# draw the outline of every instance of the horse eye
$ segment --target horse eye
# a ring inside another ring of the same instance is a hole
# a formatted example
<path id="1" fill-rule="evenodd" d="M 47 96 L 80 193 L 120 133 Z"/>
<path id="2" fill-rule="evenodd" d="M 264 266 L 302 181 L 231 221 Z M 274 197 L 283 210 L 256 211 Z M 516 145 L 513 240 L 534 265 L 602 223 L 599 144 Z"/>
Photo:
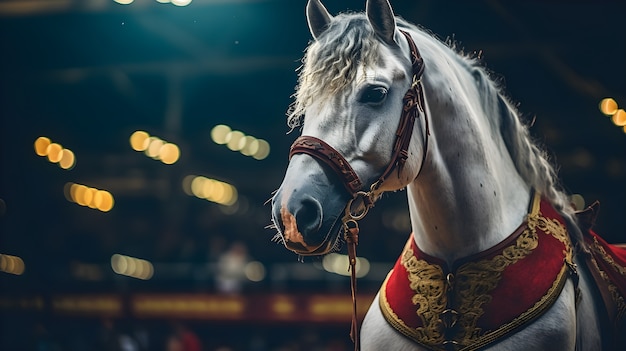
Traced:
<path id="1" fill-rule="evenodd" d="M 359 101 L 363 103 L 374 103 L 372 104 L 380 103 L 384 100 L 388 93 L 388 90 L 384 87 L 378 86 L 370 87 L 365 90 L 360 97 Z"/>

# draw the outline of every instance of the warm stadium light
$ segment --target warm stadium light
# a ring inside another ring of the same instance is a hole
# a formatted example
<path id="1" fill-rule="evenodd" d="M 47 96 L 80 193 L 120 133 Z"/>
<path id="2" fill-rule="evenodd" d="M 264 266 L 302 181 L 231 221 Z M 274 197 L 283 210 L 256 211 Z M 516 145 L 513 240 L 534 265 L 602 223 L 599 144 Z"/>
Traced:
<path id="1" fill-rule="evenodd" d="M 154 268 L 151 262 L 141 259 L 119 254 L 114 254 L 111 258 L 111 269 L 117 274 L 131 277 L 143 280 L 149 280 L 154 275 Z"/>
<path id="2" fill-rule="evenodd" d="M 604 114 L 608 116 L 612 116 L 613 115 L 617 112 L 618 108 L 618 106 L 616 102 L 613 98 L 605 98 L 600 102 L 599 107 L 600 111 Z"/>
<path id="3" fill-rule="evenodd" d="M 626 111 L 623 109 L 619 109 L 614 113 L 612 117 L 612 121 L 616 126 L 620 126 L 621 127 L 626 126 Z"/>
<path id="4" fill-rule="evenodd" d="M 131 136 L 129 141 L 133 150 L 140 152 L 144 151 L 148 148 L 149 142 L 148 144 L 148 140 L 150 136 L 147 132 L 143 131 L 135 131 Z"/>
<path id="5" fill-rule="evenodd" d="M 237 151 L 246 156 L 250 156 L 257 160 L 263 160 L 270 154 L 270 146 L 268 142 L 246 134 L 240 131 L 232 130 L 229 126 L 223 125 L 216 125 L 211 131 L 211 138 L 216 144 L 225 145 L 232 151 Z"/>
<path id="6" fill-rule="evenodd" d="M 233 185 L 220 181 L 200 176 L 190 176 L 185 177 L 182 184 L 184 192 L 189 195 L 227 206 L 232 206 L 238 201 L 238 194 L 237 190 Z"/>
<path id="7" fill-rule="evenodd" d="M 345 276 L 349 276 L 351 274 L 349 271 L 349 259 L 347 255 L 335 253 L 325 255 L 322 262 L 323 269 L 329 272 Z M 363 277 L 368 274 L 370 269 L 370 265 L 369 261 L 365 258 L 361 257 L 357 257 L 356 270 L 356 277 Z"/>
<path id="8" fill-rule="evenodd" d="M 130 136 L 129 141 L 132 149 L 139 152 L 144 152 L 147 156 L 169 165 L 176 163 L 180 157 L 180 148 L 175 144 L 167 142 L 155 136 L 150 136 L 146 131 L 136 131 Z"/>
<path id="9" fill-rule="evenodd" d="M 37 138 L 34 144 L 35 151 L 38 156 L 42 156 L 42 157 L 47 155 L 47 149 L 50 144 L 51 144 L 51 140 L 49 138 L 45 137 L 41 137 Z"/>
<path id="10" fill-rule="evenodd" d="M 20 257 L 9 255 L 4 254 L 0 254 L 0 271 L 11 274 L 17 275 L 21 275 L 24 273 L 25 267 L 24 261 Z"/>
<path id="11" fill-rule="evenodd" d="M 114 207 L 114 198 L 107 190 L 101 190 L 83 185 L 69 182 L 64 185 L 64 193 L 67 200 L 75 203 L 81 206 L 87 207 L 98 210 L 102 212 L 108 212 Z"/>
<path id="12" fill-rule="evenodd" d="M 171 0 L 171 3 L 177 6 L 185 6 L 189 5 L 192 1 L 193 0 Z"/>
<path id="13" fill-rule="evenodd" d="M 46 157 L 50 163 L 57 163 L 62 169 L 69 170 L 73 168 L 75 164 L 76 160 L 74 153 L 71 150 L 63 148 L 60 144 L 51 142 L 49 138 L 41 136 L 37 138 L 34 143 L 35 153 L 39 156 Z"/>

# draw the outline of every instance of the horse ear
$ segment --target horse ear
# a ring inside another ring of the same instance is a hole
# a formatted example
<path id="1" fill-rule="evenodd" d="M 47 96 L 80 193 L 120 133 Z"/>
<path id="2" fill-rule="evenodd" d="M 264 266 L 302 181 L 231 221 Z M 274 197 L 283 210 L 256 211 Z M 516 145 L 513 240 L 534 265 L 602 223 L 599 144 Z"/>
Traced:
<path id="1" fill-rule="evenodd" d="M 395 43 L 394 39 L 396 27 L 396 24 L 394 14 L 390 4 L 387 0 L 367 0 L 366 9 L 367 17 L 374 30 L 386 43 L 391 44 Z"/>
<path id="2" fill-rule="evenodd" d="M 319 0 L 309 0 L 306 7 L 306 12 L 308 25 L 313 38 L 317 39 L 327 28 L 332 19 L 332 17 L 324 6 Z"/>

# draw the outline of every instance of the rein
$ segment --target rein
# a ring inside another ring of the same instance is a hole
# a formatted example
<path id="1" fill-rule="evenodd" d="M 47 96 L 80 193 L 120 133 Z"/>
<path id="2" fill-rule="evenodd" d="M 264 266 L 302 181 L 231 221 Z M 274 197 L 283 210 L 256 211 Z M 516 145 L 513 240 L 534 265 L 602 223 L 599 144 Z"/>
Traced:
<path id="1" fill-rule="evenodd" d="M 394 143 L 391 160 L 381 176 L 372 184 L 368 192 L 362 191 L 363 184 L 354 170 L 346 159 L 335 149 L 322 140 L 311 136 L 300 136 L 293 143 L 290 150 L 289 158 L 296 154 L 307 154 L 328 165 L 340 178 L 345 188 L 352 197 L 348 202 L 345 208 L 345 214 L 342 219 L 345 239 L 348 247 L 349 267 L 351 274 L 352 314 L 352 322 L 350 335 L 355 346 L 355 350 L 359 350 L 359 344 L 356 297 L 356 251 L 359 229 L 357 221 L 365 217 L 369 210 L 380 197 L 382 193 L 378 191 L 380 187 L 396 168 L 399 175 L 407 160 L 409 146 L 415 122 L 420 110 L 424 116 L 425 131 L 424 146 L 421 165 L 416 178 L 420 174 L 423 168 L 427 153 L 429 130 L 428 117 L 426 113 L 424 93 L 421 81 L 424 69 L 424 62 L 412 38 L 407 32 L 400 30 L 409 44 L 412 67 L 412 82 L 410 87 L 403 98 L 403 108 Z"/>

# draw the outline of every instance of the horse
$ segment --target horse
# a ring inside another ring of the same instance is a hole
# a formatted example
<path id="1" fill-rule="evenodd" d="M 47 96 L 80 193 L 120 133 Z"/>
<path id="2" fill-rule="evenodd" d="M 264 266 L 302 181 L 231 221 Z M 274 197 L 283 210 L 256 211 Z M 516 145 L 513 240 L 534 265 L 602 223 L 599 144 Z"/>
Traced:
<path id="1" fill-rule="evenodd" d="M 307 23 L 313 39 L 304 52 L 293 102 L 288 109 L 287 124 L 293 130 L 300 127 L 301 133 L 292 146 L 283 181 L 271 198 L 271 214 L 279 242 L 300 256 L 321 255 L 338 250 L 345 241 L 350 252 L 352 272 L 354 252 L 358 238 L 358 222 L 385 192 L 406 190 L 412 231 L 405 247 L 366 314 L 355 343 L 362 350 L 609 350 L 609 320 L 586 256 L 589 248 L 576 214 L 545 151 L 531 139 L 528 124 L 478 58 L 464 55 L 426 30 L 395 15 L 388 0 L 367 0 L 365 11 L 331 15 L 319 0 L 309 0 L 306 6 Z"/>

